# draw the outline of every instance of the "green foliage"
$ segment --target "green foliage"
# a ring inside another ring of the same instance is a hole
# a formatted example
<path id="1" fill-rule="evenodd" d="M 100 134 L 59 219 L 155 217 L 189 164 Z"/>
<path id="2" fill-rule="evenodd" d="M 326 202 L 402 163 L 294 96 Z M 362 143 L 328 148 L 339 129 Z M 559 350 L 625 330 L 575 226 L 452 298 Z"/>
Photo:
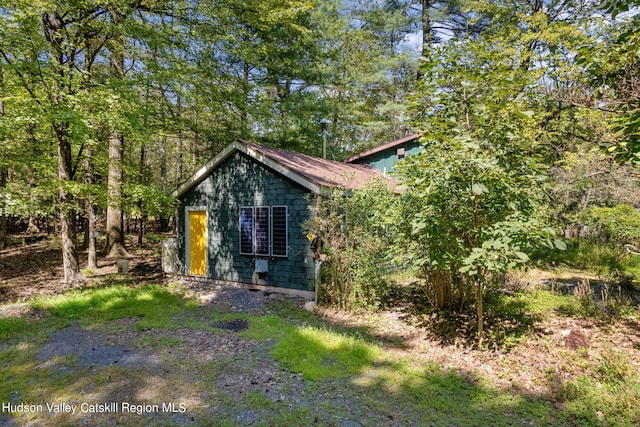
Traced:
<path id="1" fill-rule="evenodd" d="M 614 19 L 612 25 L 604 31 L 598 43 L 581 48 L 579 61 L 584 68 L 589 78 L 588 83 L 601 103 L 611 107 L 606 110 L 613 112 L 607 119 L 611 134 L 601 142 L 602 149 L 621 163 L 640 164 L 640 105 L 637 90 L 638 78 L 637 52 L 640 45 L 640 18 L 635 14 L 622 19 L 615 19 L 619 12 L 627 11 L 638 2 L 631 1 L 609 1 L 600 7 Z"/>
<path id="2" fill-rule="evenodd" d="M 606 241 L 611 241 L 620 245 L 627 244 L 636 245 L 640 244 L 640 211 L 633 206 L 626 204 L 622 204 L 612 207 L 597 207 L 591 208 L 583 214 L 584 222 L 593 226 L 596 230 L 597 235 L 601 236 Z"/>
<path id="3" fill-rule="evenodd" d="M 389 291 L 385 275 L 389 261 L 389 244 L 393 231 L 388 213 L 395 200 L 393 195 L 383 182 L 348 194 L 345 190 L 335 190 L 329 195 L 317 197 L 313 207 L 314 217 L 305 224 L 305 228 L 316 237 L 316 257 L 323 263 L 320 278 L 320 295 L 330 303 L 345 309 L 376 309 L 384 304 Z"/>
<path id="4" fill-rule="evenodd" d="M 581 425 L 597 426 L 605 424 L 610 425 L 633 425 L 640 417 L 640 378 L 637 371 L 623 355 L 613 350 L 609 350 L 601 353 L 598 365 L 587 375 L 580 375 L 577 379 L 563 380 L 556 372 L 550 372 L 548 380 L 551 389 L 562 402 L 566 415 Z"/>
<path id="5" fill-rule="evenodd" d="M 612 276 L 623 269 L 623 265 L 628 256 L 619 246 L 608 244 L 596 239 L 584 238 L 567 240 L 567 249 L 563 251 L 548 250 L 548 248 L 542 248 L 533 255 L 534 259 L 546 266 L 550 265 L 563 266 L 585 270 L 603 276 Z"/>

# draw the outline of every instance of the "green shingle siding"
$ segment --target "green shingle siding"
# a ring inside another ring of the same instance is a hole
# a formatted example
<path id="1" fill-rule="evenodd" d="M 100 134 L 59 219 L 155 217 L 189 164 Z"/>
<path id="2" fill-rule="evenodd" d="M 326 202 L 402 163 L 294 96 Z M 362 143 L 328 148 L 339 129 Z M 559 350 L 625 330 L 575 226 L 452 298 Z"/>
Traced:
<path id="1" fill-rule="evenodd" d="M 380 171 L 390 173 L 395 170 L 395 164 L 402 159 L 398 159 L 397 152 L 398 146 L 367 156 L 356 161 L 359 164 L 366 164 Z M 401 146 L 405 148 L 405 157 L 416 154 L 421 151 L 423 147 L 419 143 L 417 139 L 408 142 Z"/>
<path id="2" fill-rule="evenodd" d="M 302 225 L 310 216 L 308 196 L 309 192 L 240 152 L 235 152 L 214 169 L 205 179 L 182 195 L 178 218 L 178 233 L 179 251 L 185 274 L 187 269 L 186 262 L 186 212 L 189 208 L 206 206 L 208 214 L 207 218 L 208 246 L 208 278 L 304 290 L 313 290 L 315 285 L 312 254 Z M 277 206 L 287 206 L 288 214 L 288 254 L 287 258 L 240 255 L 239 242 L 239 211 L 241 206 Z M 254 263 L 256 258 L 269 259 L 269 270 L 267 274 L 259 275 L 254 272 Z"/>

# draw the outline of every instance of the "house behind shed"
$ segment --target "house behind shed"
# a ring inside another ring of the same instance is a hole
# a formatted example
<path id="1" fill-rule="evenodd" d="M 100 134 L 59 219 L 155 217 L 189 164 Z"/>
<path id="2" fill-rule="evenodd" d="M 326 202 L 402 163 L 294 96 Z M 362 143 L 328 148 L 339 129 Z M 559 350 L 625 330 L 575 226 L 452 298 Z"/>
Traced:
<path id="1" fill-rule="evenodd" d="M 380 171 L 385 175 L 394 172 L 396 163 L 404 159 L 405 157 L 419 153 L 423 148 L 419 141 L 421 134 L 412 134 L 412 135 L 378 146 L 345 160 L 345 163 L 367 165 Z"/>
<path id="2" fill-rule="evenodd" d="M 237 141 L 228 146 L 177 189 L 173 195 L 179 199 L 177 238 L 181 274 L 217 281 L 246 284 L 259 289 L 270 289 L 312 297 L 316 287 L 316 269 L 311 244 L 302 225 L 313 215 L 309 208 L 314 194 L 324 194 L 336 188 L 357 189 L 375 180 L 383 179 L 381 173 L 365 165 L 349 164 L 327 160 L 244 141 Z"/>

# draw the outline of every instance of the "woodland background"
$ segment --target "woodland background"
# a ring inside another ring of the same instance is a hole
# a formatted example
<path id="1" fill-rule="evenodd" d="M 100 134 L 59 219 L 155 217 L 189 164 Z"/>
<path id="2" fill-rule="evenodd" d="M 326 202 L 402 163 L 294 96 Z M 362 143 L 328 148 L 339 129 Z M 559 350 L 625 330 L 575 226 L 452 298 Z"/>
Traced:
<path id="1" fill-rule="evenodd" d="M 542 0 L 361 1 L 331 0 L 242 0 L 30 1 L 5 0 L 0 7 L 0 245 L 5 246 L 10 228 L 55 231 L 62 239 L 65 279 L 69 283 L 81 281 L 77 232 L 83 225 L 90 269 L 99 249 L 111 256 L 124 253 L 124 224 L 135 222 L 142 243 L 145 221 L 153 217 L 165 231 L 176 205 L 168 193 L 225 145 L 240 138 L 319 156 L 322 150 L 321 120 L 328 120 L 329 157 L 337 160 L 414 132 L 424 133 L 425 153 L 400 173 L 414 191 L 411 230 L 397 231 L 418 266 L 430 265 L 473 276 L 530 262 L 538 245 L 528 245 L 542 234 L 551 247 L 564 248 L 557 238 L 592 237 L 621 246 L 638 244 L 638 227 L 619 222 L 617 214 L 637 220 L 639 102 L 638 25 L 634 1 Z M 432 258 L 441 248 L 411 248 L 419 239 L 458 235 L 455 245 L 478 250 L 466 253 L 451 251 L 449 260 Z M 474 206 L 473 223 L 464 225 L 454 214 L 458 206 Z M 435 209 L 451 207 L 440 223 L 429 222 Z M 107 234 L 105 248 L 95 248 L 94 230 Z M 498 253 L 501 262 L 486 261 Z M 460 166 L 444 174 L 442 167 Z"/>

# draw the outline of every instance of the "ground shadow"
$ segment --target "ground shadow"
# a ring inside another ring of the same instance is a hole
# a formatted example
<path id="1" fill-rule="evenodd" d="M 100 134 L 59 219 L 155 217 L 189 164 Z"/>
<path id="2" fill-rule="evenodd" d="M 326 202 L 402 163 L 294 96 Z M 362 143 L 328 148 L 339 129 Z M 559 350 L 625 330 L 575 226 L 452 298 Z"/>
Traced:
<path id="1" fill-rule="evenodd" d="M 420 327 L 434 340 L 444 346 L 457 345 L 469 348 L 477 346 L 478 339 L 477 335 L 478 317 L 475 305 L 449 311 L 445 310 L 433 310 L 420 284 L 414 283 L 402 287 L 395 292 L 393 304 L 402 309 L 402 319 L 409 323 Z M 488 289 L 484 297 L 484 342 L 487 347 L 502 350 L 507 350 L 510 344 L 532 334 L 541 332 L 537 324 L 540 320 L 540 315 L 530 312 L 525 301 L 514 297 L 517 294 L 501 289 Z"/>
<path id="2" fill-rule="evenodd" d="M 62 258 L 61 250 L 54 241 L 44 236 L 29 243 L 13 245 L 6 249 L 0 251 L 0 302 L 14 302 L 20 300 L 26 300 L 38 295 L 57 295 L 65 292 L 73 287 L 63 283 Z M 129 265 L 129 272 L 125 275 L 117 274 L 117 260 L 111 259 L 98 258 L 98 271 L 84 271 L 88 279 L 87 287 L 106 286 L 119 283 L 125 280 L 134 285 L 164 282 L 164 277 L 159 256 L 154 254 L 153 249 L 147 249 L 131 257 Z M 81 269 L 86 267 L 86 254 L 81 254 Z"/>

